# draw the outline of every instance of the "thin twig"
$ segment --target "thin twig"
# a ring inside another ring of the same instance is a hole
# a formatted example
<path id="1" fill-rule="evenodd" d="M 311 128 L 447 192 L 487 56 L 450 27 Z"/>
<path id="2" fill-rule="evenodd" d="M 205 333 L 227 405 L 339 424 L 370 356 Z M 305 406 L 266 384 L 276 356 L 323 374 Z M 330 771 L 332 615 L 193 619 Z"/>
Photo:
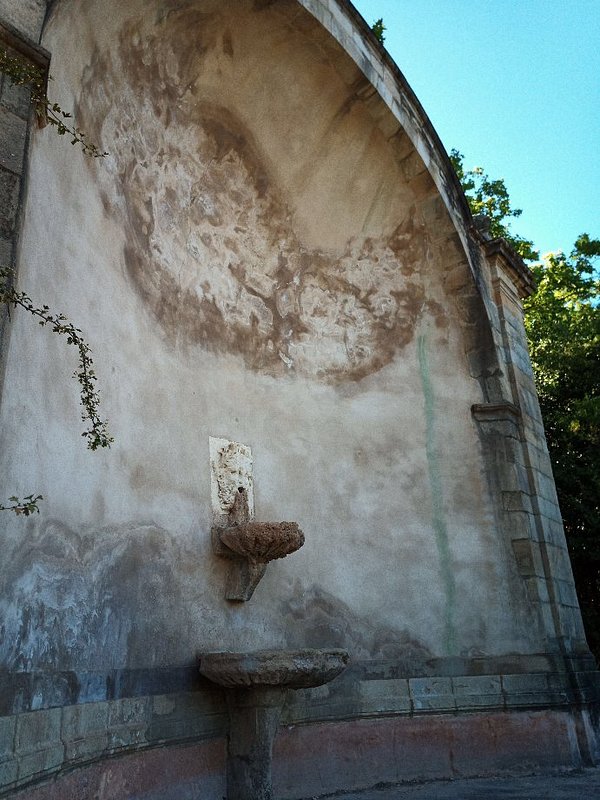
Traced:
<path id="1" fill-rule="evenodd" d="M 42 494 L 35 496 L 32 494 L 25 497 L 21 500 L 15 496 L 10 497 L 9 500 L 14 505 L 8 506 L 0 505 L 0 511 L 11 511 L 18 515 L 28 516 L 34 513 L 39 513 L 39 509 L 37 504 L 39 500 L 43 500 Z"/>
<path id="2" fill-rule="evenodd" d="M 66 336 L 67 344 L 75 346 L 78 350 L 79 366 L 74 374 L 81 387 L 80 403 L 83 407 L 82 420 L 91 424 L 82 434 L 87 440 L 88 449 L 95 450 L 101 447 L 109 447 L 113 440 L 108 431 L 107 422 L 101 419 L 99 413 L 99 395 L 95 387 L 97 379 L 94 371 L 90 347 L 81 335 L 81 330 L 73 325 L 64 314 L 52 315 L 48 306 L 36 307 L 30 297 L 24 292 L 17 291 L 10 283 L 11 270 L 4 269 L 0 271 L 0 302 L 5 303 L 10 307 L 20 307 L 38 319 L 40 326 L 50 325 L 54 333 Z"/>

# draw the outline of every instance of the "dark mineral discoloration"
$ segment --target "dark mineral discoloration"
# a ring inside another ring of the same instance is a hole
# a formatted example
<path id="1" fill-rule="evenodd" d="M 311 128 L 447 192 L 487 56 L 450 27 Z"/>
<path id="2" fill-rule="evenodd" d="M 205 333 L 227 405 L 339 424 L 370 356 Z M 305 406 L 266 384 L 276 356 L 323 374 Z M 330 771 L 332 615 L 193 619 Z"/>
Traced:
<path id="1" fill-rule="evenodd" d="M 124 259 L 132 284 L 160 325 L 167 341 L 176 346 L 197 345 L 217 353 L 238 353 L 248 368 L 273 375 L 295 373 L 332 383 L 360 380 L 391 362 L 412 339 L 421 315 L 432 308 L 423 274 L 431 267 L 428 237 L 417 204 L 413 204 L 391 234 L 364 237 L 358 232 L 338 252 L 306 246 L 297 230 L 288 187 L 283 192 L 268 154 L 247 122 L 235 108 L 214 100 L 214 88 L 203 86 L 203 70 L 207 57 L 236 59 L 236 33 L 214 12 L 199 12 L 184 5 L 159 18 L 150 35 L 141 21 L 132 21 L 121 31 L 119 53 L 95 53 L 83 85 L 79 113 L 91 130 L 95 119 L 104 119 L 101 138 L 114 154 L 112 181 L 101 176 L 104 207 L 122 215 L 127 231 Z M 355 95 L 340 100 L 340 113 L 347 113 L 357 99 Z M 441 326 L 444 310 L 437 306 L 436 318 Z M 261 16 L 271 13 L 263 3 Z M 365 147 L 371 134 L 365 130 Z"/>
<path id="2" fill-rule="evenodd" d="M 192 629 L 184 597 L 179 565 L 190 562 L 191 554 L 167 532 L 151 525 L 129 526 L 125 529 L 106 529 L 80 534 L 59 523 L 49 521 L 33 539 L 26 539 L 12 554 L 3 576 L 5 589 L 0 605 L 0 662 L 12 671 L 51 669 L 94 669 L 113 666 L 146 666 L 166 660 L 186 661 L 194 645 L 181 634 Z M 178 626 L 174 628 L 170 616 L 177 608 Z"/>
<path id="3" fill-rule="evenodd" d="M 232 36 L 230 30 L 226 30 L 223 36 L 222 43 L 223 41 L 223 52 L 230 57 L 234 57 L 234 52 Z"/>
<path id="4" fill-rule="evenodd" d="M 335 647 L 347 649 L 353 660 L 394 660 L 398 675 L 404 674 L 411 675 L 423 673 L 433 656 L 430 650 L 404 630 L 397 630 L 382 626 L 374 626 L 371 619 L 360 617 L 340 600 L 317 586 L 313 586 L 310 590 L 283 603 L 282 612 L 286 625 L 287 646 L 291 648 L 309 647 L 314 648 Z"/>

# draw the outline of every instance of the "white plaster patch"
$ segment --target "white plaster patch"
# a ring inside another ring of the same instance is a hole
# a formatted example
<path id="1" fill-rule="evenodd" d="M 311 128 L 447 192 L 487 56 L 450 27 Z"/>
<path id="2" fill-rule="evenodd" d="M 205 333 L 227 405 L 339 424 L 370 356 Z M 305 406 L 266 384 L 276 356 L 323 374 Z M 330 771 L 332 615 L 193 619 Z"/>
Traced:
<path id="1" fill-rule="evenodd" d="M 245 488 L 247 495 L 250 518 L 254 518 L 253 461 L 251 450 L 248 446 L 219 437 L 209 437 L 209 447 L 211 474 L 211 505 L 213 513 L 216 518 L 227 516 L 233 505 L 235 497 L 240 487 Z"/>

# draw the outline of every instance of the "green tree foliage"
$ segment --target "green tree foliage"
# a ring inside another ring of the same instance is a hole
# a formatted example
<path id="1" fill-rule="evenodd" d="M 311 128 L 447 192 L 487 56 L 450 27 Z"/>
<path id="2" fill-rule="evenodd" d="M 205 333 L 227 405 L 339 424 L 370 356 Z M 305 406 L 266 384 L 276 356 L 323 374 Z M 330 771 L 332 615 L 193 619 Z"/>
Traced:
<path id="1" fill-rule="evenodd" d="M 600 659 L 600 278 L 597 265 L 600 254 L 600 241 L 582 233 L 569 256 L 559 252 L 549 254 L 531 268 L 537 283 L 537 291 L 524 302 L 525 324 L 552 464 L 586 632 L 591 648 Z M 503 180 L 493 180 L 480 168 L 465 171 L 461 152 L 452 149 L 450 157 L 473 214 L 484 214 L 491 219 L 491 236 L 505 238 L 524 259 L 535 260 L 538 256 L 531 242 L 511 233 L 507 221 L 520 215 L 522 211 L 512 208 L 508 191 Z"/>
<path id="2" fill-rule="evenodd" d="M 544 422 L 571 558 L 590 647 L 600 658 L 600 275 L 598 268 L 600 241 L 583 234 L 578 238 L 572 251 L 568 256 L 560 252 L 547 255 L 542 263 L 532 267 L 538 286 L 536 293 L 525 301 L 525 322 Z"/>
<path id="3" fill-rule="evenodd" d="M 493 238 L 501 237 L 507 240 L 519 255 L 526 260 L 537 260 L 539 255 L 531 241 L 521 237 L 510 230 L 510 220 L 519 217 L 523 210 L 512 208 L 509 194 L 503 179 L 493 179 L 480 167 L 475 167 L 467 170 L 464 166 L 464 155 L 454 148 L 449 153 L 451 162 L 460 181 L 471 210 L 474 215 L 484 215 L 488 217 L 491 224 L 490 232 Z"/>
<path id="4" fill-rule="evenodd" d="M 380 43 L 383 45 L 385 41 L 385 37 L 384 33 L 386 30 L 386 26 L 385 26 L 382 18 L 375 21 L 371 27 L 371 29 Z"/>

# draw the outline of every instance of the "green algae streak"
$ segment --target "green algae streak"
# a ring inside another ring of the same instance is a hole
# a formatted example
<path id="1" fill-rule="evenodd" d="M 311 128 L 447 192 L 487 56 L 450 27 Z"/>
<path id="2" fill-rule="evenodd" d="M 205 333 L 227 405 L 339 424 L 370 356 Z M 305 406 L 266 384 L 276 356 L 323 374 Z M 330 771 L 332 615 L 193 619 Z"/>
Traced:
<path id="1" fill-rule="evenodd" d="M 434 398 L 429 366 L 426 337 L 422 334 L 418 339 L 418 353 L 423 394 L 426 426 L 426 452 L 432 503 L 432 520 L 435 536 L 445 597 L 444 642 L 447 655 L 456 655 L 456 642 L 454 622 L 456 591 L 456 585 L 452 567 L 447 525 L 443 505 L 443 493 L 438 456 L 435 444 L 435 417 Z"/>

